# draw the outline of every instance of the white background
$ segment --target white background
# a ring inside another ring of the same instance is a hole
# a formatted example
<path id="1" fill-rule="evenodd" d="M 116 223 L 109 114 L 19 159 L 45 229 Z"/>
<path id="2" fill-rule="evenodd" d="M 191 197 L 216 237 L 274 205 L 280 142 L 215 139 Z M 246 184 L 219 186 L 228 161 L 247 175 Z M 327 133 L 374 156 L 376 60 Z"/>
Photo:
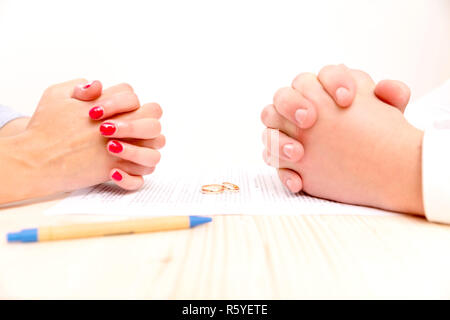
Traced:
<path id="1" fill-rule="evenodd" d="M 107 86 L 126 81 L 133 85 L 142 102 L 158 101 L 164 109 L 163 129 L 169 141 L 163 153 L 163 164 L 187 170 L 191 167 L 215 164 L 219 166 L 262 164 L 260 111 L 271 99 L 277 88 L 288 85 L 297 73 L 305 71 L 317 72 L 324 64 L 343 63 L 369 72 L 375 80 L 390 78 L 404 80 L 413 90 L 413 99 L 418 98 L 450 77 L 450 0 L 318 1 L 84 1 L 0 1 L 0 103 L 9 105 L 28 114 L 32 113 L 43 90 L 51 84 L 79 77 L 101 80 Z"/>

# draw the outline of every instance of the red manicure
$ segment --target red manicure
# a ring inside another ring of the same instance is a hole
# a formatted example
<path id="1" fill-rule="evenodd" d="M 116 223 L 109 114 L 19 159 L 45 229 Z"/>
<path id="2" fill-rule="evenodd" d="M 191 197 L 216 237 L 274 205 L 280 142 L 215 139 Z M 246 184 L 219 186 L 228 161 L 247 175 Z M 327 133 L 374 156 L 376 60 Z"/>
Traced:
<path id="1" fill-rule="evenodd" d="M 122 144 L 115 140 L 113 140 L 109 142 L 108 146 L 108 150 L 113 153 L 119 153 L 123 151 L 123 147 Z"/>
<path id="2" fill-rule="evenodd" d="M 117 181 L 121 181 L 122 179 L 122 175 L 117 171 L 116 170 L 112 176 L 113 179 Z"/>
<path id="3" fill-rule="evenodd" d="M 86 84 L 86 85 L 81 88 L 83 89 L 88 89 L 91 85 L 91 83 L 90 83 Z"/>
<path id="4" fill-rule="evenodd" d="M 103 107 L 99 106 L 94 106 L 89 112 L 89 114 L 90 118 L 96 120 L 102 117 L 104 113 Z"/>
<path id="5" fill-rule="evenodd" d="M 102 135 L 110 136 L 111 135 L 116 131 L 116 127 L 115 124 L 107 122 L 104 122 L 100 127 L 100 131 Z"/>

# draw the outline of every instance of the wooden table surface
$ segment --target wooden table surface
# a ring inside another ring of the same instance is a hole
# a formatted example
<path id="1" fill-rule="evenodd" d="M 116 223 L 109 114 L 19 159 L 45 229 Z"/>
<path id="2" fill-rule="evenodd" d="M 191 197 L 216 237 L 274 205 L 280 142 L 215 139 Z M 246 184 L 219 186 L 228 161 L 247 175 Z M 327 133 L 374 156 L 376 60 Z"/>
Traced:
<path id="1" fill-rule="evenodd" d="M 253 299 L 352 298 L 450 298 L 450 226 L 431 224 L 420 218 L 405 215 L 385 216 L 216 216 L 212 223 L 190 230 L 30 244 L 6 244 L 6 233 L 28 227 L 77 222 L 89 222 L 100 218 L 89 216 L 47 216 L 42 213 L 62 196 L 42 202 L 0 209 L 0 298 L 47 298 L 180 299 Z"/>

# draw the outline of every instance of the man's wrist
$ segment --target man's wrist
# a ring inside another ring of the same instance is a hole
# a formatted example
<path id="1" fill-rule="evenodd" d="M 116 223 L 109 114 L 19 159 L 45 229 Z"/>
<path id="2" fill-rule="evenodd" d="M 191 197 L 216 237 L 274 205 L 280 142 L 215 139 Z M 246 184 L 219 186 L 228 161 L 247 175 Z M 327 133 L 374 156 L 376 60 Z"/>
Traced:
<path id="1" fill-rule="evenodd" d="M 398 192 L 399 206 L 400 211 L 413 214 L 424 215 L 424 210 L 422 186 L 422 148 L 424 132 L 408 124 L 408 128 L 403 137 L 403 143 L 404 147 L 403 158 L 398 164 L 404 168 L 398 168 L 404 172 L 404 175 L 400 181 Z"/>

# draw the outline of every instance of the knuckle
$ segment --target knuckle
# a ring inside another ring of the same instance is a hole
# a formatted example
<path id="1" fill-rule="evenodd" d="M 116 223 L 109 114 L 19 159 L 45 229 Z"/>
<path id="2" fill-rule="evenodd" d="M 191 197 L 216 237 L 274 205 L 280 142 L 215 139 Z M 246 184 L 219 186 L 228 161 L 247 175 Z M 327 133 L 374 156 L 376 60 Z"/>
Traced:
<path id="1" fill-rule="evenodd" d="M 160 161 L 161 157 L 161 153 L 158 151 L 152 148 L 146 148 L 146 149 L 142 154 L 142 162 L 139 162 L 143 165 L 148 167 L 152 167 L 157 165 Z"/>
<path id="2" fill-rule="evenodd" d="M 157 103 L 154 102 L 150 104 L 151 107 L 153 111 L 156 115 L 158 118 L 162 116 L 163 112 L 161 106 Z"/>
<path id="3" fill-rule="evenodd" d="M 301 89 L 304 83 L 312 80 L 316 80 L 317 78 L 315 74 L 310 72 L 305 72 L 297 75 L 292 82 L 292 87 L 297 89 Z"/>
<path id="4" fill-rule="evenodd" d="M 136 147 L 124 146 L 124 151 L 126 151 L 126 157 L 128 160 L 137 159 L 139 155 L 138 153 L 138 149 Z"/>
<path id="5" fill-rule="evenodd" d="M 278 128 L 281 124 L 281 117 L 278 112 L 272 104 L 268 109 L 263 112 L 265 113 L 262 118 L 263 122 L 264 125 L 269 128 Z"/>
<path id="6" fill-rule="evenodd" d="M 348 70 L 348 67 L 343 63 L 341 63 L 337 65 L 337 67 L 344 70 Z"/>
<path id="7" fill-rule="evenodd" d="M 293 131 L 292 129 L 293 133 L 293 137 L 299 139 L 301 138 L 304 132 L 305 131 L 301 128 L 297 126 L 294 126 Z"/>
<path id="8" fill-rule="evenodd" d="M 44 94 L 47 95 L 54 95 L 57 91 L 59 87 L 59 85 L 57 84 L 53 85 L 52 85 L 48 87 L 44 90 Z"/>
<path id="9" fill-rule="evenodd" d="M 79 84 L 84 84 L 88 82 L 88 80 L 84 78 L 78 78 L 71 81 L 72 82 Z"/>
<path id="10" fill-rule="evenodd" d="M 367 73 L 361 70 L 356 69 L 352 69 L 351 71 L 351 75 L 360 82 L 369 83 L 373 83 L 373 81 L 370 75 Z"/>
<path id="11" fill-rule="evenodd" d="M 276 105 L 277 105 L 284 102 L 286 99 L 286 94 L 289 89 L 288 87 L 284 87 L 279 89 L 275 92 L 273 99 L 273 104 Z"/>
<path id="12" fill-rule="evenodd" d="M 153 154 L 152 159 L 153 157 L 152 165 L 155 165 L 159 163 L 161 159 L 161 153 L 159 151 L 155 150 L 153 150 Z"/>
<path id="13" fill-rule="evenodd" d="M 155 167 L 145 167 L 145 169 L 143 171 L 142 175 L 147 175 L 153 173 L 155 169 Z"/>
<path id="14" fill-rule="evenodd" d="M 274 103 L 274 109 L 275 115 L 273 115 L 272 122 L 276 119 L 280 119 L 280 117 L 290 118 L 298 107 L 298 106 L 301 101 L 299 97 L 299 92 L 292 88 L 288 87 L 279 92 Z"/>
<path id="15" fill-rule="evenodd" d="M 335 81 L 339 79 L 341 75 L 346 73 L 347 72 L 347 68 L 345 65 L 341 64 L 339 65 L 328 65 L 324 67 L 319 71 L 318 75 L 318 79 L 323 82 L 331 81 Z"/>
<path id="16" fill-rule="evenodd" d="M 157 139 L 156 148 L 162 148 L 164 147 L 166 143 L 166 139 L 164 135 L 160 135 Z"/>
<path id="17" fill-rule="evenodd" d="M 134 124 L 131 120 L 130 122 L 126 123 L 126 130 L 123 131 L 126 131 L 126 135 L 130 137 L 136 137 L 136 129 Z"/>
<path id="18" fill-rule="evenodd" d="M 154 132 L 154 134 L 160 134 L 162 130 L 161 124 L 158 120 L 154 120 L 152 126 L 152 128 Z"/>
<path id="19" fill-rule="evenodd" d="M 138 97 L 136 93 L 132 92 L 133 93 L 129 93 L 130 103 L 134 106 L 139 106 L 139 101 Z"/>
<path id="20" fill-rule="evenodd" d="M 134 92 L 134 91 L 133 87 L 129 84 L 124 82 L 125 83 L 121 83 L 117 86 L 121 89 L 125 91 L 129 91 Z"/>
<path id="21" fill-rule="evenodd" d="M 269 105 L 265 107 L 264 108 L 261 113 L 261 120 L 264 124 L 266 123 L 268 119 L 273 113 L 272 114 L 273 105 Z"/>
<path id="22" fill-rule="evenodd" d="M 147 103 L 142 106 L 141 109 L 144 115 L 145 115 L 152 118 L 157 118 L 157 119 L 161 118 L 161 117 L 163 113 L 162 109 L 158 103 L 151 102 L 153 103 Z"/>
<path id="23" fill-rule="evenodd" d="M 289 172 L 285 170 L 281 169 L 278 168 L 277 171 L 278 175 L 280 179 L 283 183 L 284 185 L 285 183 L 285 182 L 290 176 Z"/>
<path id="24" fill-rule="evenodd" d="M 331 71 L 336 70 L 337 66 L 335 65 L 327 65 L 323 67 L 322 67 L 318 74 L 318 76 L 319 78 L 325 76 L 331 72 Z"/>

